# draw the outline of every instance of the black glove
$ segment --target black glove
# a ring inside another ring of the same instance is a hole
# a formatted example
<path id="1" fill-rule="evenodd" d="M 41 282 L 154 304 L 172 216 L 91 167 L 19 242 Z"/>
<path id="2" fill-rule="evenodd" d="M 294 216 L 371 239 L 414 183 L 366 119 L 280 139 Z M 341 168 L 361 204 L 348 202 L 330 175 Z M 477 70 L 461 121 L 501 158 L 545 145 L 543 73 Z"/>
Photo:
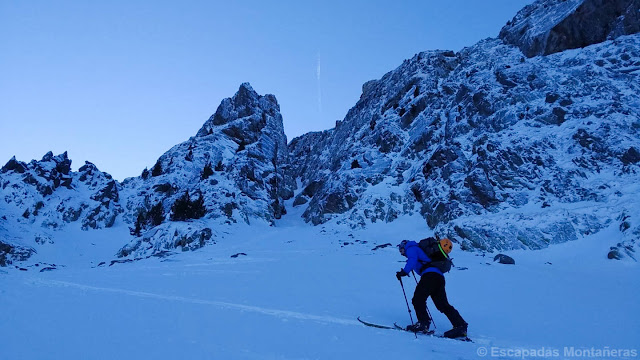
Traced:
<path id="1" fill-rule="evenodd" d="M 400 281 L 402 276 L 408 276 L 408 275 L 404 270 L 404 269 L 399 270 L 401 271 L 396 272 L 396 278 Z"/>

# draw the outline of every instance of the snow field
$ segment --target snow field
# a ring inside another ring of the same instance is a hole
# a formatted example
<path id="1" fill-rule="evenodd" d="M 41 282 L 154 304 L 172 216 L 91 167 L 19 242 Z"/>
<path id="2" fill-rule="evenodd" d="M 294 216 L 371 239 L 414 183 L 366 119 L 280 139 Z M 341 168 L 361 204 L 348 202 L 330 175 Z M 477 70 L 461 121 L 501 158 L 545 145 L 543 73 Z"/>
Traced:
<path id="1" fill-rule="evenodd" d="M 516 266 L 493 263 L 493 254 L 464 253 L 454 248 L 454 262 L 458 268 L 447 274 L 448 298 L 469 324 L 469 335 L 476 343 L 415 336 L 403 332 L 370 328 L 357 323 L 356 317 L 385 325 L 409 323 L 406 305 L 395 272 L 404 264 L 395 247 L 402 238 L 415 239 L 429 235 L 419 218 L 407 217 L 390 224 L 374 224 L 366 230 L 356 231 L 333 225 L 313 227 L 282 221 L 275 227 L 259 225 L 230 228 L 225 238 L 198 251 L 177 254 L 165 259 L 153 258 L 109 267 L 111 244 L 121 244 L 117 237 L 127 234 L 123 227 L 86 233 L 69 230 L 51 249 L 68 248 L 68 252 L 37 254 L 29 261 L 38 262 L 38 257 L 55 258 L 62 267 L 55 271 L 41 273 L 32 267 L 26 272 L 10 269 L 0 274 L 0 347 L 3 359 L 175 359 L 392 359 L 428 357 L 434 359 L 478 359 L 479 348 L 544 348 L 585 347 L 638 348 L 640 311 L 635 293 L 640 285 L 638 263 L 606 260 L 606 251 L 614 242 L 615 229 L 539 251 L 515 251 L 506 253 L 516 258 Z M 440 334 L 451 327 L 429 300 L 430 309 Z M 415 286 L 413 279 L 403 278 L 409 302 Z M 386 243 L 394 245 L 373 251 L 374 246 Z M 242 251 L 248 256 L 229 257 Z M 108 263 L 96 268 L 99 259 Z"/>

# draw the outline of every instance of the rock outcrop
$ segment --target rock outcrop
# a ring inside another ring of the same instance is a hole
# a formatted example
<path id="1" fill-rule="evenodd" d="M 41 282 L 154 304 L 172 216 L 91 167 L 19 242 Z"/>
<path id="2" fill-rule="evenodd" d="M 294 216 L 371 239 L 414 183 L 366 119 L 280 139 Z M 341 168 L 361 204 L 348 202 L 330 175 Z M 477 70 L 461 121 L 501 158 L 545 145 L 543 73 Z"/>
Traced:
<path id="1" fill-rule="evenodd" d="M 570 49 L 581 48 L 616 38 L 620 36 L 638 33 L 640 29 L 640 0 L 539 0 L 522 9 L 501 31 L 499 37 L 507 43 L 517 46 L 528 57 L 551 54 Z"/>
<path id="2" fill-rule="evenodd" d="M 55 156 L 49 151 L 40 161 L 33 160 L 28 164 L 18 161 L 13 157 L 0 171 L 0 208 L 1 218 L 0 234 L 4 241 L 4 250 L 0 250 L 1 257 L 24 260 L 36 252 L 35 247 L 54 243 L 54 232 L 64 228 L 69 223 L 80 222 L 83 230 L 107 228 L 113 226 L 118 215 L 122 213 L 119 196 L 120 185 L 108 174 L 100 171 L 92 164 L 88 162 L 76 172 L 71 171 L 71 162 L 66 153 Z"/>

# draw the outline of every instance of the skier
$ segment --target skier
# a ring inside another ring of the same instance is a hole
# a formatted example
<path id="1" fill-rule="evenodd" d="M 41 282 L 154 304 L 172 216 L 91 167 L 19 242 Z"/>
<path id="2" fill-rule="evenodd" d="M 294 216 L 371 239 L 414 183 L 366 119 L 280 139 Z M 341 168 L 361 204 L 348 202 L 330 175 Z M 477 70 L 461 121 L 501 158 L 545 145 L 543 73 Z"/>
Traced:
<path id="1" fill-rule="evenodd" d="M 466 337 L 468 324 L 464 320 L 456 309 L 448 302 L 445 289 L 445 278 L 442 270 L 435 266 L 431 259 L 421 248 L 417 243 L 413 241 L 403 240 L 398 246 L 399 252 L 407 258 L 406 266 L 395 274 L 399 282 L 403 276 L 408 276 L 411 271 L 418 273 L 421 277 L 416 287 L 412 301 L 416 313 L 417 321 L 415 324 L 407 326 L 406 330 L 414 332 L 433 333 L 429 331 L 430 323 L 426 302 L 429 296 L 431 296 L 435 305 L 438 310 L 446 315 L 453 327 L 451 330 L 445 332 L 444 336 L 450 338 Z M 451 251 L 452 247 L 451 241 L 447 239 L 440 239 L 439 249 L 447 254 Z M 432 253 L 432 257 L 437 257 Z"/>

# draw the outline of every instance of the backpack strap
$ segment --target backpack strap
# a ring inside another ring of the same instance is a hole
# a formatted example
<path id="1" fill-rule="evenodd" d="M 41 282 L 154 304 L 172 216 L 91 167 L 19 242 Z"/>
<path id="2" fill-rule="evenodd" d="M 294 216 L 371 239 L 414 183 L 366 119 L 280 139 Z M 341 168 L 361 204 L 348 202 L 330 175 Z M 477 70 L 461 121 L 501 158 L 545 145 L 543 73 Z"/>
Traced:
<path id="1" fill-rule="evenodd" d="M 438 241 L 438 245 L 437 243 L 438 248 L 443 255 L 444 255 L 445 259 L 449 259 L 449 258 L 448 254 L 446 254 L 442 247 L 440 243 Z"/>

